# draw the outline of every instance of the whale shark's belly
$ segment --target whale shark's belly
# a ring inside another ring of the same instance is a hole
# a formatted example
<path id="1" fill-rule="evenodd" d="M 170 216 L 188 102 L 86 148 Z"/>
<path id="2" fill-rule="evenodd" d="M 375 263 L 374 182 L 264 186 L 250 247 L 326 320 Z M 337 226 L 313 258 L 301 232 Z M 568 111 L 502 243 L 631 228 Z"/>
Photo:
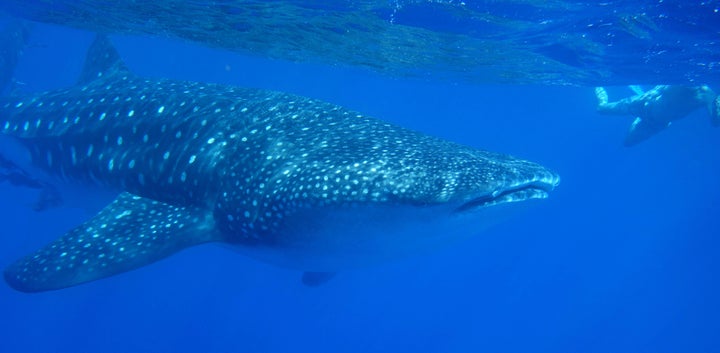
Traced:
<path id="1" fill-rule="evenodd" d="M 477 234 L 509 217 L 528 203 L 524 202 L 489 207 L 473 211 L 473 215 L 453 213 L 448 207 L 430 206 L 420 208 L 404 205 L 358 205 L 342 207 L 310 209 L 298 212 L 285 220 L 283 228 L 268 242 L 251 245 L 234 246 L 235 250 L 264 262 L 283 267 L 309 271 L 332 272 L 378 264 L 440 249 Z"/>

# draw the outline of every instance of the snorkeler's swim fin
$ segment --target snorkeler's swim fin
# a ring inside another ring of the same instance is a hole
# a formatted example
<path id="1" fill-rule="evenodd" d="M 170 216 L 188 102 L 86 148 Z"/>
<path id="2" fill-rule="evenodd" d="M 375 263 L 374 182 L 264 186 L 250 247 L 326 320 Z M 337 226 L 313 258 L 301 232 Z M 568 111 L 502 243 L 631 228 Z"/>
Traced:
<path id="1" fill-rule="evenodd" d="M 646 92 L 638 85 L 629 85 L 628 88 L 633 91 L 636 95 L 642 95 Z"/>

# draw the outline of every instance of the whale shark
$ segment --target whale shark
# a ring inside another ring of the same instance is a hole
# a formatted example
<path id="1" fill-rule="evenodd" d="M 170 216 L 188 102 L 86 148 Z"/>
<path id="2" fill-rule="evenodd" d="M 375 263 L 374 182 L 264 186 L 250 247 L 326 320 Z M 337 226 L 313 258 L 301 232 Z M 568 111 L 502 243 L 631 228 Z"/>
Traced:
<path id="1" fill-rule="evenodd" d="M 330 279 L 336 271 L 427 251 L 475 234 L 504 216 L 502 210 L 527 200 L 544 198 L 559 184 L 559 175 L 538 164 L 503 154 L 475 149 L 406 129 L 327 102 L 286 93 L 206 83 L 144 78 L 130 72 L 108 38 L 99 35 L 88 50 L 85 66 L 76 85 L 54 91 L 0 99 L 0 151 L 5 158 L 43 182 L 113 192 L 114 200 L 86 221 L 45 246 L 7 266 L 3 277 L 12 288 L 25 292 L 55 290 L 103 278 L 147 265 L 187 248 L 206 243 L 220 243 L 259 260 L 303 271 L 303 283 L 314 286 Z"/>

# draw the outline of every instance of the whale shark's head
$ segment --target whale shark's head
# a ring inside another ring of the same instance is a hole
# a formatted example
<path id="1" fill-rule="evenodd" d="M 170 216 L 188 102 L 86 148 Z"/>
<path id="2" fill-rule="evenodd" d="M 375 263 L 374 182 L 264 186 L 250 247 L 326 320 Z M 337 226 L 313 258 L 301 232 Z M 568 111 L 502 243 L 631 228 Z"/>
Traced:
<path id="1" fill-rule="evenodd" d="M 383 187 L 385 194 L 383 201 L 394 206 L 403 205 L 408 207 L 442 209 L 445 213 L 460 217 L 470 217 L 476 213 L 501 204 L 546 198 L 551 190 L 559 184 L 559 176 L 553 172 L 538 164 L 506 155 L 492 152 L 467 149 L 456 145 L 454 149 L 442 150 L 428 150 L 422 153 L 424 158 L 414 158 L 402 168 L 389 173 L 393 176 L 383 180 Z"/>
<path id="2" fill-rule="evenodd" d="M 512 214 L 526 200 L 546 198 L 559 182 L 558 175 L 538 164 L 506 155 L 467 147 L 359 116 L 353 120 L 338 119 L 331 123 L 342 126 L 342 132 L 328 135 L 316 133 L 325 122 L 321 119 L 310 122 L 316 129 L 304 131 L 302 126 L 272 126 L 278 133 L 270 140 L 287 147 L 263 157 L 273 161 L 266 165 L 267 177 L 258 178 L 259 183 L 240 183 L 244 187 L 227 201 L 228 209 L 239 204 L 246 206 L 228 210 L 234 223 L 225 221 L 226 217 L 216 217 L 227 233 L 249 234 L 282 250 L 269 256 L 262 256 L 265 260 L 291 267 L 320 271 L 335 271 L 341 268 L 410 254 L 474 235 Z M 299 146 L 283 136 L 303 140 L 303 145 Z M 237 173 L 244 182 L 256 176 Z"/>

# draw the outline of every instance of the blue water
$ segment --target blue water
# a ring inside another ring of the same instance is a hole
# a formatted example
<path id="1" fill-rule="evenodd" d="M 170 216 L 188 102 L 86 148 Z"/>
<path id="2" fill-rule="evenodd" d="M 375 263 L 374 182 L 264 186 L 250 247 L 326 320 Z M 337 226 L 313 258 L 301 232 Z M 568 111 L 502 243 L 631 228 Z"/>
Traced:
<path id="1" fill-rule="evenodd" d="M 411 128 L 479 148 L 504 152 L 542 163 L 562 174 L 562 185 L 546 200 L 539 201 L 517 217 L 454 247 L 391 263 L 340 274 L 320 288 L 306 288 L 299 282 L 299 273 L 253 261 L 222 247 L 209 245 L 193 248 L 142 269 L 76 287 L 38 294 L 23 294 L 0 284 L 0 352 L 586 352 L 720 352 L 720 286 L 718 201 L 720 197 L 720 129 L 711 128 L 705 111 L 698 111 L 633 149 L 620 146 L 632 118 L 598 116 L 592 89 L 573 87 L 453 84 L 446 82 L 391 78 L 355 68 L 292 63 L 240 55 L 175 41 L 138 37 L 112 37 L 129 67 L 139 75 L 206 81 L 286 91 L 322 99 Z M 33 191 L 0 184 L 1 206 L 0 264 L 4 266 L 50 241 L 90 216 L 82 209 L 55 209 L 37 214 L 28 207 L 36 195 Z M 37 24 L 15 74 L 22 90 L 37 91 L 71 85 L 78 76 L 91 33 Z M 615 88 L 611 95 L 627 94 L 631 91 Z"/>

